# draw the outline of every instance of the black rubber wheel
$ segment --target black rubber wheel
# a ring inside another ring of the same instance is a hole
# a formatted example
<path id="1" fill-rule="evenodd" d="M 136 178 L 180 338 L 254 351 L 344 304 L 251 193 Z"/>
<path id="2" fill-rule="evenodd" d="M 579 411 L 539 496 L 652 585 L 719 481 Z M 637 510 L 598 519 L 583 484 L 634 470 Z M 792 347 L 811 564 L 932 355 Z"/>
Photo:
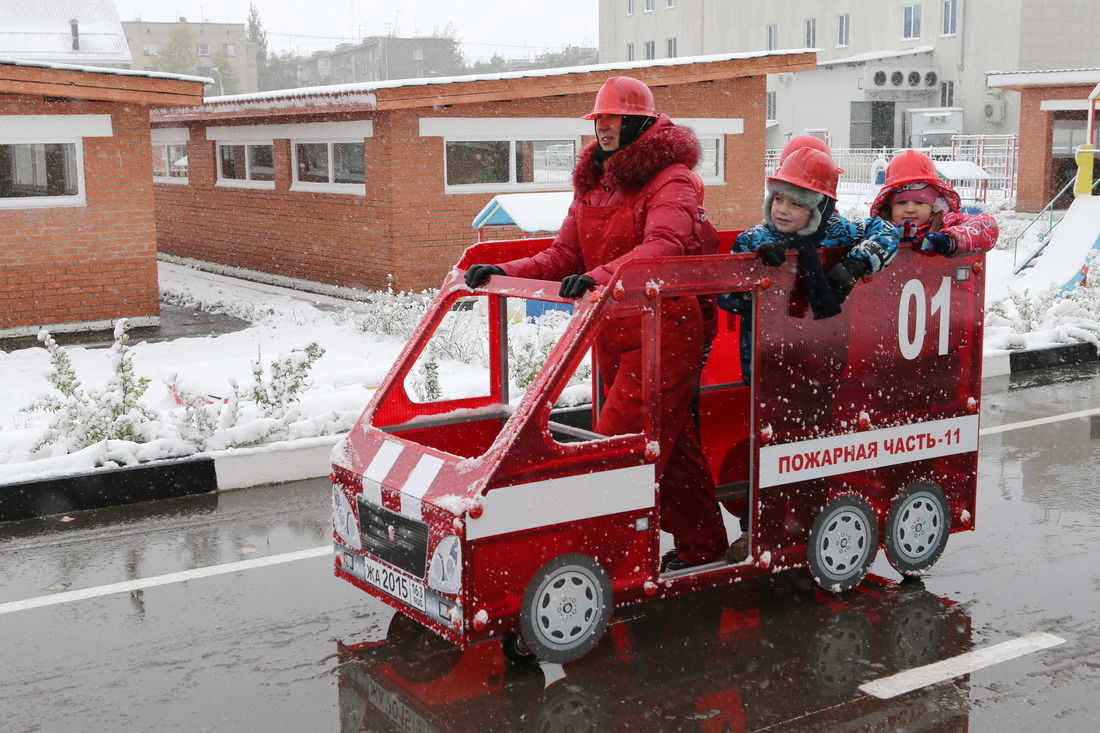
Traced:
<path id="1" fill-rule="evenodd" d="M 918 482 L 904 489 L 893 502 L 886 520 L 884 545 L 889 562 L 903 575 L 914 576 L 930 567 L 938 560 L 946 545 L 950 529 L 950 511 L 946 494 L 932 482 Z"/>
<path id="2" fill-rule="evenodd" d="M 868 502 L 860 497 L 852 495 L 843 495 L 829 502 L 817 516 L 810 530 L 807 547 L 807 562 L 814 580 L 824 589 L 831 592 L 842 592 L 850 589 L 862 581 L 874 559 L 878 543 L 878 529 L 874 514 Z"/>
<path id="3" fill-rule="evenodd" d="M 524 665 L 535 664 L 538 660 L 536 656 L 527 646 L 517 633 L 513 632 L 507 632 L 502 639 L 502 650 L 506 658 L 515 664 Z"/>
<path id="4" fill-rule="evenodd" d="M 525 645 L 538 659 L 546 662 L 563 664 L 580 658 L 594 647 L 608 627 L 613 608 L 612 591 L 609 577 L 600 564 L 587 555 L 570 553 L 552 559 L 536 572 L 526 590 L 520 612 L 521 637 Z"/>

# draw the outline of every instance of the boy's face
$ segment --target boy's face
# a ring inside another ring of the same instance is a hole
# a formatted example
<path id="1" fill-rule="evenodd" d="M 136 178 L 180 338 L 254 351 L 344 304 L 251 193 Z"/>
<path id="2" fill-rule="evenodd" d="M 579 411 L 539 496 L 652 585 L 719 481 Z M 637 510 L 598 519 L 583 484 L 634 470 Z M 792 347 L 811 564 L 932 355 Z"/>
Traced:
<path id="1" fill-rule="evenodd" d="M 771 209 L 772 220 L 777 230 L 785 234 L 794 234 L 808 225 L 812 214 L 810 209 L 777 192 L 773 194 Z"/>
<path id="2" fill-rule="evenodd" d="M 918 227 L 926 223 L 931 219 L 933 212 L 933 207 L 929 204 L 916 201 L 895 201 L 891 207 L 891 218 L 894 224 L 900 225 L 907 220 L 912 222 Z"/>

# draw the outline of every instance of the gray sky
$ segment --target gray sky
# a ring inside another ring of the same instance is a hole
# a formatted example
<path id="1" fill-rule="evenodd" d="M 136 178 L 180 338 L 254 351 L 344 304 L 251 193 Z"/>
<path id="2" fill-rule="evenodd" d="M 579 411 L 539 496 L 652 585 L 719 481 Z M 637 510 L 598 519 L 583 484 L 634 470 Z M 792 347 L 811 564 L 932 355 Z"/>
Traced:
<path id="1" fill-rule="evenodd" d="M 429 35 L 453 22 L 465 54 L 471 61 L 486 60 L 496 52 L 510 59 L 570 46 L 598 46 L 597 0 L 553 0 L 549 3 L 530 0 L 334 0 L 251 0 L 257 6 L 271 52 L 293 51 L 304 54 L 332 48 L 342 41 L 352 41 L 365 36 L 394 34 L 400 36 Z M 250 0 L 115 0 L 121 21 L 170 22 L 183 15 L 190 22 L 247 22 Z"/>

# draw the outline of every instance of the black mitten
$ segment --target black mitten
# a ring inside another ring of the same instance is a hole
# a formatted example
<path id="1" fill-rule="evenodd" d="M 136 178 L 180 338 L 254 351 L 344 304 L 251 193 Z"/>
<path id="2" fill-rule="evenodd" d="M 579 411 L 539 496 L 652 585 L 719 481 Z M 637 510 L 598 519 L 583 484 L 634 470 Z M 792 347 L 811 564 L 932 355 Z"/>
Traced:
<path id="1" fill-rule="evenodd" d="M 504 270 L 494 265 L 482 264 L 473 264 L 467 270 L 465 276 L 465 282 L 468 287 L 472 289 L 479 287 L 493 275 L 505 275 Z"/>
<path id="2" fill-rule="evenodd" d="M 870 264 L 860 259 L 852 257 L 846 257 L 830 269 L 826 275 L 829 285 L 840 304 L 845 300 L 858 281 L 870 272 Z"/>
<path id="3" fill-rule="evenodd" d="M 559 291 L 559 296 L 565 298 L 575 298 L 580 296 L 588 290 L 596 285 L 596 281 L 588 275 L 581 274 L 579 275 L 569 275 L 563 279 Z"/>
<path id="4" fill-rule="evenodd" d="M 762 262 L 768 266 L 777 267 L 783 265 L 786 261 L 786 247 L 783 241 L 769 240 L 760 244 L 757 250 L 758 255 Z"/>

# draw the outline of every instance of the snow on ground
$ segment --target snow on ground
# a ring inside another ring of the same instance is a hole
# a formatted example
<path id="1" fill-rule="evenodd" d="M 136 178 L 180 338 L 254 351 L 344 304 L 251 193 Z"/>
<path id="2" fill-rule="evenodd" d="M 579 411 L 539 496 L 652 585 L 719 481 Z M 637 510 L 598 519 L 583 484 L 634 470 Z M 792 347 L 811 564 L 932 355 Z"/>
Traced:
<path id="1" fill-rule="evenodd" d="M 47 378 L 51 363 L 46 349 L 36 347 L 0 354 L 0 374 L 4 374 L 4 388 L 0 393 L 0 484 L 200 452 L 216 455 L 239 445 L 327 440 L 351 427 L 404 344 L 400 337 L 363 330 L 379 323 L 410 317 L 407 311 L 392 314 L 355 302 L 241 281 L 172 264 L 161 263 L 161 292 L 166 302 L 235 316 L 252 323 L 246 330 L 217 336 L 131 344 L 131 358 L 135 375 L 151 380 L 142 402 L 157 419 L 145 427 L 144 443 L 109 439 L 74 452 L 57 445 L 34 449 L 48 427 L 49 414 L 24 411 L 38 396 L 54 393 Z M 1021 240 L 1020 254 L 1014 253 L 1014 241 L 1029 219 L 1009 211 L 992 211 L 1001 223 L 1001 243 L 987 258 L 987 302 L 986 355 L 1085 340 L 1100 346 L 1100 287 L 1078 288 L 1070 298 L 1056 298 L 1052 292 L 1021 291 L 1021 277 L 1013 274 L 1016 262 L 1040 244 L 1031 231 Z M 237 405 L 235 424 L 229 424 L 219 401 L 232 396 L 234 382 L 242 395 L 253 382 L 253 361 L 265 366 L 313 343 L 320 345 L 325 353 L 311 368 L 299 405 L 283 416 L 266 414 L 244 400 Z M 64 347 L 84 390 L 110 392 L 109 381 L 113 371 L 108 348 Z M 204 441 L 180 426 L 186 411 L 173 398 L 167 384 L 173 381 L 182 389 L 214 401 L 212 408 L 198 408 L 222 421 Z M 440 370 L 452 373 L 448 384 L 460 387 L 469 366 L 441 364 Z M 866 216 L 866 204 L 841 201 L 841 212 L 848 217 Z"/>

